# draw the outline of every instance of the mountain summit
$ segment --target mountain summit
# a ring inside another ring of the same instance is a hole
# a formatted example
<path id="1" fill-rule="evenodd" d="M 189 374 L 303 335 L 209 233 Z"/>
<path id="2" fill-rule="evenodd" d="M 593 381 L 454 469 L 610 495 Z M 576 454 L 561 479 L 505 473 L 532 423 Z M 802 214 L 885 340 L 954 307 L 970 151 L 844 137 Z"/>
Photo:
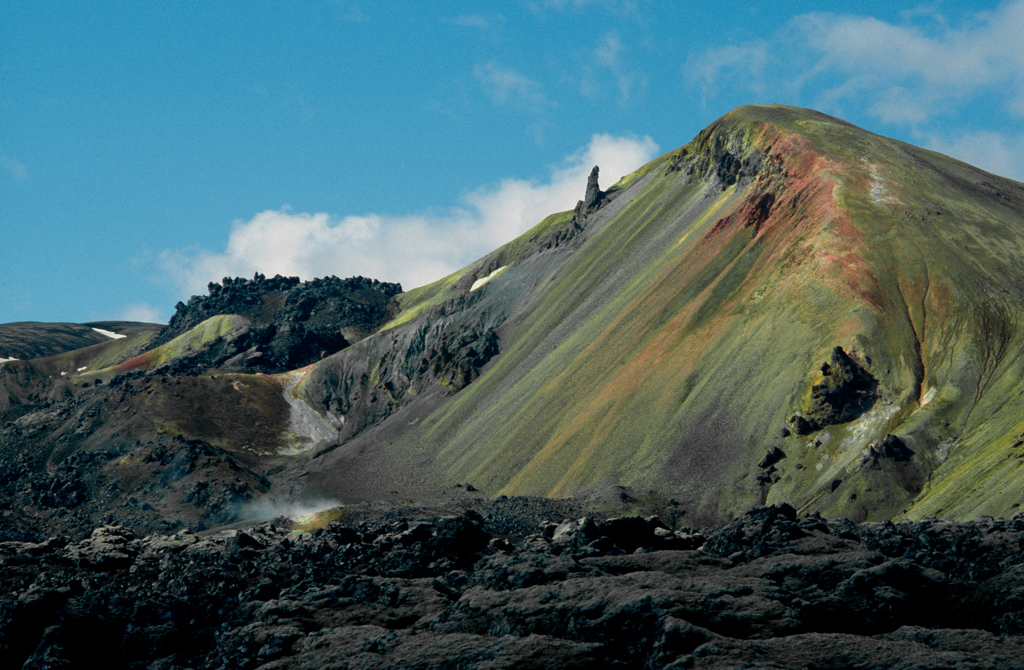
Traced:
<path id="1" fill-rule="evenodd" d="M 613 485 L 663 492 L 701 519 L 727 519 L 756 504 L 788 502 L 801 511 L 863 519 L 1013 515 L 1024 498 L 1024 366 L 1021 322 L 1024 286 L 1024 185 L 806 109 L 748 105 L 726 114 L 689 142 L 600 191 L 596 167 L 576 211 L 553 214 L 527 233 L 440 282 L 393 296 L 374 297 L 390 319 L 369 336 L 337 338 L 342 349 L 296 370 L 271 375 L 167 363 L 237 336 L 241 316 L 215 315 L 167 341 L 145 369 L 126 370 L 123 357 L 146 349 L 118 344 L 125 356 L 85 370 L 59 368 L 56 357 L 0 365 L 0 410 L 10 426 L 2 437 L 5 453 L 13 453 L 11 430 L 34 430 L 34 453 L 53 470 L 71 456 L 94 463 L 96 481 L 124 481 L 143 500 L 161 487 L 151 484 L 173 464 L 213 459 L 239 483 L 224 484 L 225 509 L 265 494 L 291 500 L 407 498 L 434 495 L 467 483 L 485 494 L 564 496 Z M 141 455 L 156 454 L 157 467 L 129 469 Z M 154 497 L 152 514 L 171 513 L 170 503 Z M 77 412 L 96 406 L 96 418 L 83 422 Z"/>

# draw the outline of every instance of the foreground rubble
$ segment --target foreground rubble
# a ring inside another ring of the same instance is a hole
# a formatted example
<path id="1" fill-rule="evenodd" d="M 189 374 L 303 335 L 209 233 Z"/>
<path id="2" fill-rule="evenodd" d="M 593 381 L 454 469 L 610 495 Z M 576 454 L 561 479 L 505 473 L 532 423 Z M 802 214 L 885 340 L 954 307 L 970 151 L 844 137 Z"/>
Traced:
<path id="1" fill-rule="evenodd" d="M 787 506 L 756 509 L 720 530 L 673 529 L 656 518 L 580 519 L 540 523 L 532 534 L 510 534 L 503 519 L 473 511 L 436 519 L 395 513 L 341 519 L 315 531 L 297 533 L 284 520 L 200 537 L 187 531 L 168 536 L 136 537 L 120 527 L 101 527 L 85 540 L 0 543 L 0 654 L 5 667 L 54 668 L 102 665 L 112 668 L 595 668 L 1013 668 L 1024 658 L 1024 519 L 858 525 L 816 517 L 800 518 Z"/>

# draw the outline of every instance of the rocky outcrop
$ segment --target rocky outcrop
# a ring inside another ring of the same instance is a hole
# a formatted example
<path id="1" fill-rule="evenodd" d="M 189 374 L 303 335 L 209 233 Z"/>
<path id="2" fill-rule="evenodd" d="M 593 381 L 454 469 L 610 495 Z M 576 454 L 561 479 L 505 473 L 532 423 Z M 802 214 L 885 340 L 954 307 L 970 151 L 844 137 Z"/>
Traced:
<path id="1" fill-rule="evenodd" d="M 88 429 L 89 422 L 99 419 L 95 404 L 73 412 L 70 406 L 56 405 L 42 418 L 29 421 L 8 422 L 0 432 L 0 540 L 39 539 L 53 533 L 80 535 L 101 524 L 117 524 L 138 532 L 163 532 L 179 528 L 200 529 L 237 521 L 247 502 L 269 490 L 269 481 L 237 456 L 201 440 L 159 437 L 144 443 L 117 438 L 104 440 L 100 447 L 76 450 L 68 456 L 59 455 L 75 447 L 68 437 L 75 425 Z"/>
<path id="2" fill-rule="evenodd" d="M 803 413 L 790 419 L 798 435 L 805 435 L 830 425 L 845 423 L 854 420 L 869 410 L 878 398 L 877 388 L 879 383 L 872 375 L 849 356 L 839 345 L 832 350 L 830 362 L 822 363 L 821 371 L 823 378 L 821 382 L 812 386 L 810 400 Z"/>
<path id="3" fill-rule="evenodd" d="M 501 351 L 496 329 L 505 319 L 501 310 L 478 311 L 469 307 L 478 294 L 471 294 L 440 305 L 411 327 L 377 335 L 323 363 L 314 370 L 306 387 L 307 398 L 315 405 L 344 418 L 344 426 L 340 440 L 344 440 L 379 422 L 399 409 L 409 398 L 438 387 L 446 394 L 458 392 L 478 377 L 484 367 Z"/>
<path id="4" fill-rule="evenodd" d="M 599 166 L 594 166 L 588 178 L 584 199 L 579 201 L 574 210 L 574 215 L 573 219 L 575 223 L 580 223 L 590 213 L 597 209 L 601 204 L 605 197 L 605 193 L 601 191 L 598 182 Z"/>
<path id="5" fill-rule="evenodd" d="M 526 534 L 503 534 L 507 525 L 497 504 L 441 518 L 393 508 L 376 512 L 348 511 L 350 518 L 298 535 L 285 520 L 203 536 L 187 532 L 142 538 L 118 527 L 101 527 L 82 541 L 0 542 L 0 654 L 11 667 L 85 667 L 100 649 L 109 668 L 494 668 L 734 668 L 755 660 L 762 667 L 800 668 L 1016 667 L 1024 647 L 1024 600 L 1019 595 L 1021 520 L 857 525 L 814 517 L 800 518 L 787 506 L 755 509 L 722 529 L 670 529 L 655 518 L 579 519 L 542 523 Z"/>
<path id="6" fill-rule="evenodd" d="M 776 465 L 788 455 L 778 446 L 772 446 L 757 464 L 760 471 L 757 475 L 757 480 L 760 485 L 765 486 L 769 486 L 780 479 Z"/>
<path id="7" fill-rule="evenodd" d="M 594 166 L 588 178 L 583 207 L 584 209 L 588 210 L 592 209 L 598 205 L 601 199 L 603 194 L 599 186 L 598 180 L 599 172 L 599 166 Z"/>
<path id="8" fill-rule="evenodd" d="M 889 461 L 898 463 L 910 461 L 914 453 L 899 437 L 891 434 L 887 434 L 877 444 L 873 443 L 869 445 L 868 452 L 864 458 L 864 463 L 873 468 L 878 468 L 882 462 Z"/>
<path id="9" fill-rule="evenodd" d="M 252 322 L 250 327 L 176 360 L 164 371 L 173 374 L 194 374 L 212 368 L 225 368 L 261 372 L 278 372 L 298 368 L 332 354 L 373 333 L 397 312 L 395 298 L 402 290 L 400 285 L 357 277 L 342 280 L 334 276 L 303 282 L 297 277 L 276 276 L 269 279 L 257 273 L 252 280 L 224 278 L 222 283 L 210 283 L 208 296 L 192 296 L 187 304 L 179 302 L 169 324 L 152 343 L 151 348 L 167 342 L 214 316 L 228 314 L 244 316 Z"/>

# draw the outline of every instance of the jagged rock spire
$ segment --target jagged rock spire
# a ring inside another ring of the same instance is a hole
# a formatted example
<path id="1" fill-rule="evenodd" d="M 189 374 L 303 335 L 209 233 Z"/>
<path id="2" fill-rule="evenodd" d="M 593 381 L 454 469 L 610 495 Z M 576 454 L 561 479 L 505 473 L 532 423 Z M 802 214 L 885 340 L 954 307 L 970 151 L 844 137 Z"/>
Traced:
<path id="1" fill-rule="evenodd" d="M 584 200 L 578 201 L 574 211 L 574 223 L 578 226 L 588 213 L 598 207 L 605 194 L 600 190 L 598 182 L 599 166 L 594 166 L 589 176 Z"/>
<path id="2" fill-rule="evenodd" d="M 588 210 L 596 206 L 599 202 L 603 194 L 599 187 L 598 181 L 599 167 L 594 166 L 588 179 L 584 203 L 584 210 Z"/>

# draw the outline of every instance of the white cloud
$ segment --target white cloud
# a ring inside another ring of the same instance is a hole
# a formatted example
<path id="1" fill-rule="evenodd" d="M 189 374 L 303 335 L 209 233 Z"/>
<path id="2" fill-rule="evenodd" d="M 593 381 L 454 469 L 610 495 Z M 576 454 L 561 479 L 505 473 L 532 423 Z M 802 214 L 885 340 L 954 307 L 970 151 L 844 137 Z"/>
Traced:
<path id="1" fill-rule="evenodd" d="M 584 66 L 584 75 L 580 83 L 581 93 L 590 98 L 597 98 L 602 94 L 601 72 L 610 75 L 617 91 L 620 104 L 629 101 L 635 88 L 645 80 L 641 72 L 628 69 L 623 63 L 621 55 L 626 49 L 617 32 L 613 30 L 605 34 L 591 53 L 591 61 Z"/>
<path id="2" fill-rule="evenodd" d="M 1020 48 L 1024 27 L 1024 0 L 1006 5 L 961 30 L 943 26 L 937 31 L 926 31 L 918 25 L 893 25 L 873 18 L 814 14 L 797 17 L 793 25 L 804 38 L 808 47 L 820 55 L 816 70 L 847 76 L 845 82 L 858 81 L 847 93 L 851 96 L 868 94 L 875 100 L 881 118 L 916 122 L 943 111 L 944 106 L 993 88 L 1009 89 L 1014 100 L 1024 98 L 1024 49 Z M 909 109 L 906 113 L 893 112 L 902 107 Z"/>
<path id="3" fill-rule="evenodd" d="M 546 105 L 548 101 L 541 85 L 517 71 L 501 67 L 492 61 L 485 64 L 477 64 L 474 69 L 474 74 L 483 87 L 485 91 L 494 103 L 500 105 L 509 104 L 528 109 L 538 109 Z"/>
<path id="4" fill-rule="evenodd" d="M 466 265 L 522 233 L 553 212 L 571 209 L 583 195 L 591 166 L 600 165 L 604 188 L 650 160 L 659 148 L 650 137 L 639 138 L 595 134 L 586 148 L 570 156 L 542 182 L 509 178 L 466 194 L 461 204 L 442 216 L 396 216 L 376 214 L 336 217 L 323 213 L 293 213 L 286 209 L 264 211 L 247 221 L 235 221 L 226 247 L 222 252 L 170 250 L 160 255 L 159 265 L 188 294 L 205 292 L 207 283 L 228 276 L 251 276 L 256 272 L 304 277 L 362 275 L 386 281 L 399 281 L 407 289 L 434 281 Z"/>
<path id="5" fill-rule="evenodd" d="M 1024 118 L 1024 0 L 1014 0 L 989 13 L 976 15 L 961 27 L 951 27 L 944 18 L 929 12 L 907 12 L 899 25 L 864 16 L 814 13 L 794 17 L 783 31 L 774 38 L 709 49 L 691 56 L 683 67 L 691 82 L 701 86 L 706 95 L 716 95 L 726 80 L 756 93 L 781 90 L 800 91 L 816 86 L 825 87 L 819 98 L 826 103 L 862 104 L 882 121 L 916 124 L 955 109 L 983 94 L 993 94 L 1004 100 L 1004 110 Z"/>
<path id="6" fill-rule="evenodd" d="M 934 136 L 928 138 L 929 148 L 954 157 L 993 173 L 1024 181 L 1024 136 L 1015 137 L 1000 133 L 980 131 L 961 134 L 953 139 Z"/>
<path id="7" fill-rule="evenodd" d="M 117 320 L 151 323 L 166 323 L 167 319 L 163 317 L 159 309 L 147 303 L 135 303 L 124 306 L 118 315 Z"/>

